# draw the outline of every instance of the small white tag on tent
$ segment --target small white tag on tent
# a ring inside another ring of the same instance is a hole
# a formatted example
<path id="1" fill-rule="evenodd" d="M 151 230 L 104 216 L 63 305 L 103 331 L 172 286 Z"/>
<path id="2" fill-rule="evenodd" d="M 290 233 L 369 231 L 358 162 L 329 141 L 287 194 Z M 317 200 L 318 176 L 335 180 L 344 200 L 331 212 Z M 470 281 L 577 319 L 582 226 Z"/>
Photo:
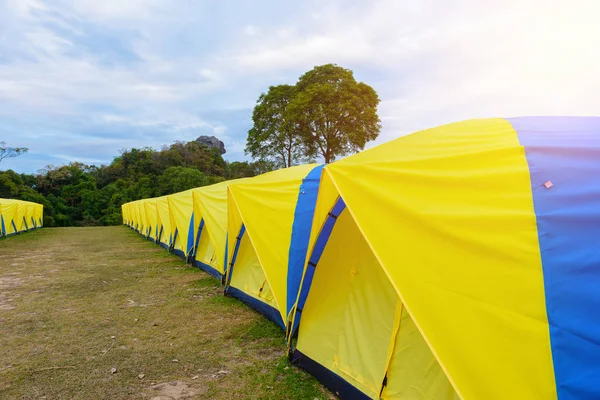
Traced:
<path id="1" fill-rule="evenodd" d="M 546 181 L 548 182 L 544 183 L 544 186 L 548 189 L 552 187 L 553 185 L 554 184 L 550 181 Z"/>

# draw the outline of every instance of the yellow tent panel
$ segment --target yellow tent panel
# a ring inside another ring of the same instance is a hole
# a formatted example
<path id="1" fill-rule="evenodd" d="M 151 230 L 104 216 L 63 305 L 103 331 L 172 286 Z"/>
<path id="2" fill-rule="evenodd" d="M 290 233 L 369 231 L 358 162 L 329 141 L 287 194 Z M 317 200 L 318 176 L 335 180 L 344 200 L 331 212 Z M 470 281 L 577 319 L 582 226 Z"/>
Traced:
<path id="1" fill-rule="evenodd" d="M 41 227 L 43 223 L 43 205 L 31 202 L 18 200 L 0 199 L 0 237 L 6 236 Z"/>
<path id="2" fill-rule="evenodd" d="M 194 214 L 194 264 L 214 276 L 220 279 L 225 273 L 225 266 L 228 216 L 227 209 L 227 189 L 229 185 L 244 182 L 247 178 L 243 179 L 231 180 L 203 187 L 197 188 L 192 191 Z"/>
<path id="3" fill-rule="evenodd" d="M 148 238 L 156 243 L 158 239 L 159 232 L 158 219 L 158 213 L 156 199 L 152 198 L 153 199 L 144 199 L 144 208 L 147 224 Z"/>
<path id="4" fill-rule="evenodd" d="M 290 309 L 295 300 L 301 277 L 322 165 L 310 164 L 279 170 L 248 179 L 228 186 L 228 241 L 227 245 L 229 265 L 227 271 L 227 293 L 242 300 L 286 329 Z"/>
<path id="5" fill-rule="evenodd" d="M 194 223 L 193 208 L 192 189 L 182 192 L 167 196 L 170 216 L 170 226 L 173 239 L 173 252 L 182 258 L 186 259 L 193 249 L 194 241 Z"/>
<path id="6" fill-rule="evenodd" d="M 163 247 L 168 249 L 171 246 L 172 242 L 171 226 L 168 200 L 166 196 L 156 198 L 156 204 L 157 210 L 159 231 L 157 239 L 159 244 Z"/>

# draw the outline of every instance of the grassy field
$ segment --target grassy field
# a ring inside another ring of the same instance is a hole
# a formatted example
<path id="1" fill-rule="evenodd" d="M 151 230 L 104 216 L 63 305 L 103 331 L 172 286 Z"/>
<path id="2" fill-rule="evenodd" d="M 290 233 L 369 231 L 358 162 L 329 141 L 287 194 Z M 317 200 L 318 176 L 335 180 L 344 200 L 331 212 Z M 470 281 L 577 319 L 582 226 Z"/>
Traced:
<path id="1" fill-rule="evenodd" d="M 0 240 L 0 399 L 327 399 L 334 398 L 309 375 L 289 365 L 286 359 L 283 334 L 278 327 L 234 299 L 224 297 L 217 281 L 199 270 L 185 266 L 182 260 L 169 254 L 125 227 L 44 229 Z"/>

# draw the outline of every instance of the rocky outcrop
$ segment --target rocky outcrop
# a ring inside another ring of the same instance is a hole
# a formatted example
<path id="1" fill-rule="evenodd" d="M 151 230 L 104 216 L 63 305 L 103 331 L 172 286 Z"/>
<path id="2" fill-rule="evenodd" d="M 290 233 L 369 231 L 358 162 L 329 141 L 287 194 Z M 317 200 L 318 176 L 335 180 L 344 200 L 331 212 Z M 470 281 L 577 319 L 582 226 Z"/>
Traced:
<path id="1" fill-rule="evenodd" d="M 226 153 L 226 150 L 223 142 L 217 138 L 213 136 L 201 136 L 196 139 L 196 142 L 205 145 L 209 148 L 217 148 L 220 152 L 221 155 Z"/>

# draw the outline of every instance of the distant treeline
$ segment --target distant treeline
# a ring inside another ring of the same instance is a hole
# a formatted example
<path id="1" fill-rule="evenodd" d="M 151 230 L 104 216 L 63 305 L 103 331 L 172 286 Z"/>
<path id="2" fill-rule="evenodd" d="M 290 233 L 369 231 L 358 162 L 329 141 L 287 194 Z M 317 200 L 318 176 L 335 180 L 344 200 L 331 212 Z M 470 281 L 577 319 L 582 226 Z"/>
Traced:
<path id="1" fill-rule="evenodd" d="M 230 179 L 249 177 L 272 170 L 273 166 L 267 162 L 226 162 L 218 150 L 193 141 L 188 143 L 180 142 L 164 147 L 159 151 L 149 148 L 125 150 L 107 166 L 90 166 L 80 163 L 73 163 L 59 167 L 49 166 L 35 174 L 18 174 L 11 170 L 0 171 L 0 198 L 20 199 L 44 204 L 44 226 L 70 226 L 115 225 L 122 223 L 121 204 L 134 200 L 165 195 Z"/>

